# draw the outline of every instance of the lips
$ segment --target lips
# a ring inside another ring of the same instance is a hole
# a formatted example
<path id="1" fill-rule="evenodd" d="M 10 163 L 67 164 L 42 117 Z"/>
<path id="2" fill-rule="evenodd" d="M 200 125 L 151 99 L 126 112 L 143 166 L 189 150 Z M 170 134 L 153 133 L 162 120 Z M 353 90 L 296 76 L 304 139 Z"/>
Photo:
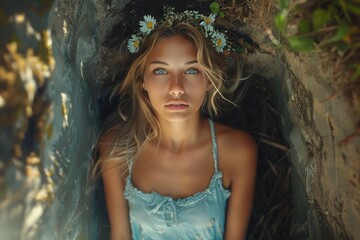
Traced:
<path id="1" fill-rule="evenodd" d="M 186 109 L 189 105 L 188 103 L 181 101 L 172 101 L 170 102 L 166 104 L 165 103 L 165 107 L 171 110 L 181 110 Z"/>

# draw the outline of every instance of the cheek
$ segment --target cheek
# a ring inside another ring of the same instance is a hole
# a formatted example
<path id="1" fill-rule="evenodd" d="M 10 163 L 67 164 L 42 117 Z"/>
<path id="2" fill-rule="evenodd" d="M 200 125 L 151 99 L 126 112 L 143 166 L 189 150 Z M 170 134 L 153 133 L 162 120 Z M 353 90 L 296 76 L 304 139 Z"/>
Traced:
<path id="1" fill-rule="evenodd" d="M 210 88 L 211 90 L 212 85 L 210 81 L 204 73 L 202 74 L 203 84 L 205 89 L 207 92 Z"/>
<path id="2" fill-rule="evenodd" d="M 148 91 L 149 79 L 149 77 L 146 73 L 145 71 L 143 78 L 143 89 L 147 91 Z"/>
<path id="3" fill-rule="evenodd" d="M 186 94 L 193 97 L 194 98 L 198 99 L 198 101 L 202 101 L 204 99 L 210 85 L 203 81 L 202 81 L 198 83 L 194 85 L 194 84 L 191 85 L 186 88 L 185 93 Z"/>
<path id="4" fill-rule="evenodd" d="M 208 92 L 206 91 L 208 91 L 213 87 L 210 81 L 205 78 L 203 82 L 203 85 L 204 91 Z"/>
<path id="5" fill-rule="evenodd" d="M 145 83 L 145 89 L 147 96 L 149 100 L 152 104 L 155 104 L 160 101 L 160 103 L 166 94 L 166 93 L 164 90 L 164 86 L 160 84 L 159 84 L 155 81 L 148 81 L 146 82 Z"/>
<path id="6" fill-rule="evenodd" d="M 143 77 L 143 87 L 146 91 L 150 90 L 148 89 L 151 88 L 151 85 L 153 81 L 151 73 L 149 70 L 150 69 L 145 69 Z"/>
<path id="7" fill-rule="evenodd" d="M 165 91 L 166 87 L 165 85 L 164 87 L 164 83 L 162 83 L 159 81 L 153 81 L 149 80 L 151 81 L 146 81 L 144 82 L 145 88 L 144 88 L 148 93 L 148 95 L 156 96 L 155 97 L 160 95 Z"/>
<path id="8" fill-rule="evenodd" d="M 204 80 L 207 81 L 205 83 L 206 87 L 206 91 L 208 91 L 213 88 L 213 87 L 212 83 L 208 80 Z"/>

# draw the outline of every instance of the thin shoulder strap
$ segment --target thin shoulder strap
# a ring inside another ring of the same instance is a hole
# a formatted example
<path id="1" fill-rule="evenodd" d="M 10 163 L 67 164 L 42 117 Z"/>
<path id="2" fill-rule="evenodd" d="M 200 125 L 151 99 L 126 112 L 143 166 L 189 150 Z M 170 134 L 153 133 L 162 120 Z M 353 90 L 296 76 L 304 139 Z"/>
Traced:
<path id="1" fill-rule="evenodd" d="M 131 178 L 132 174 L 133 162 L 133 161 L 134 160 L 130 160 L 129 163 L 129 175 Z"/>
<path id="2" fill-rule="evenodd" d="M 217 146 L 216 137 L 215 128 L 213 120 L 209 119 L 209 123 L 211 132 L 212 140 L 212 146 L 213 158 L 215 167 L 215 171 L 218 172 L 218 150 Z"/>

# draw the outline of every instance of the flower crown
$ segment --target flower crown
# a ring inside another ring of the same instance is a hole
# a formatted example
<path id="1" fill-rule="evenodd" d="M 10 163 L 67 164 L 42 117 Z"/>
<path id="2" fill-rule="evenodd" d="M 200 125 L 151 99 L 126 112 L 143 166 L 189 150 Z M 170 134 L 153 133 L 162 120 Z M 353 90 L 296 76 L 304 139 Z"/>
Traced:
<path id="1" fill-rule="evenodd" d="M 140 44 L 143 38 L 151 33 L 154 28 L 158 25 L 171 25 L 174 21 L 181 22 L 185 22 L 190 24 L 194 26 L 203 33 L 205 37 L 210 38 L 211 42 L 212 42 L 214 47 L 217 52 L 223 52 L 225 47 L 227 46 L 227 38 L 224 33 L 218 31 L 214 29 L 213 23 L 215 22 L 216 14 L 213 13 L 208 16 L 204 16 L 197 11 L 189 11 L 187 10 L 181 13 L 175 12 L 175 8 L 169 6 L 165 6 L 164 9 L 163 19 L 159 23 L 150 15 L 145 15 L 144 20 L 139 22 L 140 28 L 140 32 L 136 34 L 131 35 L 131 37 L 128 41 L 127 47 L 131 53 L 135 53 L 139 50 Z"/>

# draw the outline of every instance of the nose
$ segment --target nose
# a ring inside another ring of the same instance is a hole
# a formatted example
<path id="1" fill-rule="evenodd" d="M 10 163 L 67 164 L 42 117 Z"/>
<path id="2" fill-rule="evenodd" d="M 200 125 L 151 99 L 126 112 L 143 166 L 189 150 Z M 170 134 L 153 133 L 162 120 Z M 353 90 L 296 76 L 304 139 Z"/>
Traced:
<path id="1" fill-rule="evenodd" d="M 184 87 L 181 80 L 181 76 L 175 75 L 171 81 L 171 84 L 169 88 L 169 91 L 170 95 L 175 96 L 179 96 L 184 94 Z"/>

